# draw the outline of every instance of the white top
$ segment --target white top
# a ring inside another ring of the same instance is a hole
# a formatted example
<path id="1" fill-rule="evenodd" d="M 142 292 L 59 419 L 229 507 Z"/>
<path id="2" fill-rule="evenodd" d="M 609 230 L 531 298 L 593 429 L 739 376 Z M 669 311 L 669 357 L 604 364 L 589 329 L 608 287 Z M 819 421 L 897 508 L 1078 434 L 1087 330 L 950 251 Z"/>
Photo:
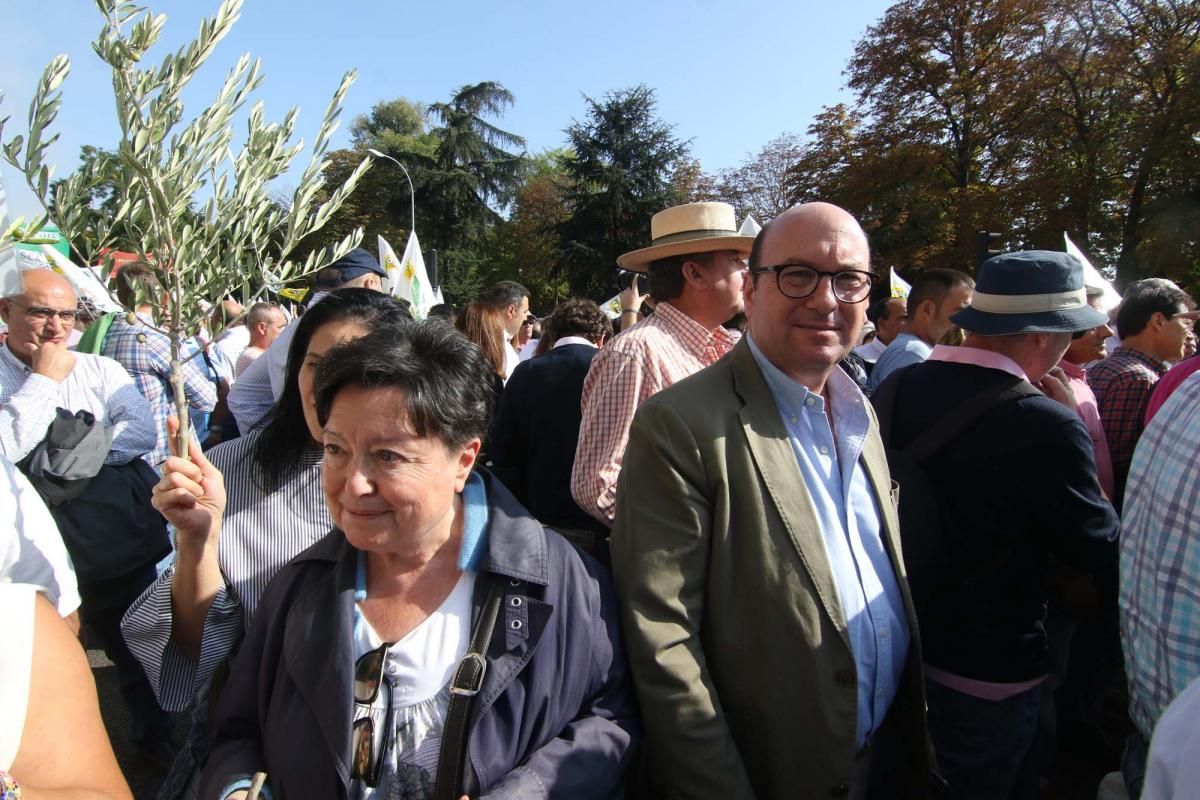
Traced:
<path id="1" fill-rule="evenodd" d="M 244 324 L 225 329 L 209 349 L 209 358 L 215 371 L 220 379 L 226 380 L 230 385 L 234 385 L 236 362 L 242 351 L 249 345 L 250 337 L 250 330 Z"/>
<path id="2" fill-rule="evenodd" d="M 531 338 L 521 349 L 519 352 L 519 357 L 522 362 L 533 358 L 539 345 L 539 339 Z"/>
<path id="3" fill-rule="evenodd" d="M 81 603 L 75 573 L 55 522 L 40 496 L 24 475 L 8 462 L 0 459 L 0 584 L 30 584 L 46 595 L 62 616 L 66 616 L 78 609 Z"/>
<path id="4" fill-rule="evenodd" d="M 519 354 L 512 345 L 511 342 L 505 341 L 505 382 L 510 377 L 515 369 L 521 363 L 521 358 Z"/>
<path id="5" fill-rule="evenodd" d="M 1200 678 L 1192 682 L 1167 708 L 1154 731 L 1147 760 L 1145 780 L 1141 797 L 1145 800 L 1181 800 L 1196 796 L 1192 794 L 1200 783 L 1200 729 L 1195 722 L 1200 716 Z"/>
<path id="6" fill-rule="evenodd" d="M 855 347 L 853 351 L 865 361 L 873 363 L 877 361 L 887 347 L 877 336 L 876 338 L 866 344 Z"/>
<path id="7" fill-rule="evenodd" d="M 247 346 L 239 356 L 235 365 L 235 378 L 240 377 L 249 366 L 262 355 L 266 352 L 261 348 L 253 346 Z"/>
<path id="8" fill-rule="evenodd" d="M 450 594 L 432 614 L 389 649 L 384 672 L 392 687 L 392 733 L 379 784 L 374 790 L 362 785 L 361 798 L 383 798 L 402 797 L 408 800 L 429 800 L 432 796 L 444 725 L 449 703 L 449 685 L 456 667 L 469 646 L 475 573 L 464 571 Z M 356 613 L 355 640 L 355 660 L 384 642 L 360 614 Z M 386 724 L 387 702 L 381 691 L 371 711 L 377 725 Z"/>
<path id="9" fill-rule="evenodd" d="M 20 744 L 28 705 L 34 633 L 34 601 L 37 587 L 20 584 L 2 584 L 0 588 L 0 639 L 4 643 L 0 647 L 0 707 L 3 711 L 0 722 L 0 770 L 10 770 Z"/>

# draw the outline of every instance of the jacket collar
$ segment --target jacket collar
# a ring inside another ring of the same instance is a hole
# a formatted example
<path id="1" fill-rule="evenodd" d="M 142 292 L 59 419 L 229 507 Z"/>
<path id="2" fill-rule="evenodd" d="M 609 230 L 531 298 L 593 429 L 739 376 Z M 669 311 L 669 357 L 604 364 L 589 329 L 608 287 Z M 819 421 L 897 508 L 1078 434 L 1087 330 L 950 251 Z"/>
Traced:
<path id="1" fill-rule="evenodd" d="M 488 504 L 488 516 L 486 550 L 479 564 L 480 570 L 545 586 L 549 580 L 548 546 L 545 531 L 540 524 L 533 520 L 511 493 L 485 468 L 479 467 L 477 472 L 483 480 Z M 344 558 L 353 562 L 353 551 L 343 534 L 335 529 L 335 533 L 326 536 L 294 560 L 298 561 L 319 561 L 336 562 Z"/>

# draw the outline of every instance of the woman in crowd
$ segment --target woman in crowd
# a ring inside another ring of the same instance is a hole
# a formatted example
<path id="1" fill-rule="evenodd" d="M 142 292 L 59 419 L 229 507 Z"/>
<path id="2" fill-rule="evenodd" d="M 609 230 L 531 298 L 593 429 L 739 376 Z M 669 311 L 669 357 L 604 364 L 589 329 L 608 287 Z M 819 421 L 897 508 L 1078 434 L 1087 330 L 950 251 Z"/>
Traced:
<path id="1" fill-rule="evenodd" d="M 231 668 L 214 720 L 212 753 L 203 774 L 202 797 L 241 797 L 253 774 L 263 772 L 275 797 L 608 798 L 617 790 L 639 731 L 610 582 L 595 562 L 537 523 L 493 477 L 474 468 L 491 409 L 489 366 L 479 349 L 442 323 L 431 321 L 375 331 L 330 353 L 318 371 L 317 414 L 324 436 L 324 494 L 336 528 L 281 570 L 270 586 Z M 220 480 L 197 452 L 187 476 L 155 501 L 178 526 L 203 526 L 220 519 Z"/>
<path id="2" fill-rule="evenodd" d="M 132 797 L 118 766 L 100 715 L 95 686 L 86 657 L 76 636 L 34 585 L 0 583 L 0 710 L 0 798 L 86 798 L 122 800 Z"/>
<path id="3" fill-rule="evenodd" d="M 353 288 L 332 292 L 302 315 L 290 345 L 284 389 L 265 427 L 212 449 L 208 455 L 230 492 L 219 537 L 216 530 L 190 535 L 182 528 L 177 535 L 177 559 L 126 613 L 122 628 L 129 647 L 142 664 L 163 708 L 179 712 L 198 700 L 189 741 L 166 779 L 160 797 L 180 797 L 206 749 L 207 686 L 210 678 L 241 639 L 270 580 L 283 564 L 324 536 L 332 525 L 320 488 L 322 446 L 312 393 L 314 366 L 326 350 L 375 328 L 394 326 L 410 319 L 404 306 L 392 298 L 369 289 Z"/>
<path id="4" fill-rule="evenodd" d="M 489 305 L 474 301 L 464 308 L 457 318 L 456 327 L 468 339 L 480 347 L 490 368 L 490 374 L 487 381 L 492 391 L 491 417 L 494 421 L 506 380 L 506 353 L 507 343 L 503 311 Z M 484 437 L 479 459 L 481 464 L 490 464 L 488 445 L 490 438 L 490 429 Z"/>

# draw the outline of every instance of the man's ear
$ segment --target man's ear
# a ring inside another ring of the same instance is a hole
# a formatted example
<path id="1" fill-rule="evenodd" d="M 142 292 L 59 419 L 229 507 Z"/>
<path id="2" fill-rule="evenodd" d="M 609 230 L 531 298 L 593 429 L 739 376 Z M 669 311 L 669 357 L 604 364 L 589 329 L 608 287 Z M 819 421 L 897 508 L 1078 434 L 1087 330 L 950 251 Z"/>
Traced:
<path id="1" fill-rule="evenodd" d="M 683 263 L 681 267 L 682 273 L 685 280 L 688 284 L 699 290 L 706 290 L 710 286 L 703 265 L 697 261 L 688 260 Z"/>
<path id="2" fill-rule="evenodd" d="M 1162 312 L 1155 311 L 1151 316 L 1148 323 L 1148 326 L 1153 328 L 1156 332 L 1161 330 L 1168 320 Z"/>

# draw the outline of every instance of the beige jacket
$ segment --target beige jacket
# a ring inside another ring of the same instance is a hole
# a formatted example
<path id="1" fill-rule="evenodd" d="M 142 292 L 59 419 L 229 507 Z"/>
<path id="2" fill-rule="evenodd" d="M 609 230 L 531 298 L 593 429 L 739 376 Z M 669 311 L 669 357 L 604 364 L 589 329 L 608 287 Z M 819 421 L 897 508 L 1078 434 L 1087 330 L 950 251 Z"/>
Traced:
<path id="1" fill-rule="evenodd" d="M 612 534 L 612 560 L 645 728 L 650 771 L 660 796 L 728 800 L 849 796 L 854 781 L 857 680 L 846 625 L 816 517 L 770 389 L 744 340 L 725 359 L 650 398 L 637 411 L 618 484 L 616 521 Z M 917 624 L 901 559 L 896 500 L 875 419 L 862 458 L 884 515 L 885 542 L 901 587 L 912 636 L 907 666 L 888 720 L 905 746 L 905 771 L 888 797 L 930 797 L 931 752 L 928 743 Z"/>

